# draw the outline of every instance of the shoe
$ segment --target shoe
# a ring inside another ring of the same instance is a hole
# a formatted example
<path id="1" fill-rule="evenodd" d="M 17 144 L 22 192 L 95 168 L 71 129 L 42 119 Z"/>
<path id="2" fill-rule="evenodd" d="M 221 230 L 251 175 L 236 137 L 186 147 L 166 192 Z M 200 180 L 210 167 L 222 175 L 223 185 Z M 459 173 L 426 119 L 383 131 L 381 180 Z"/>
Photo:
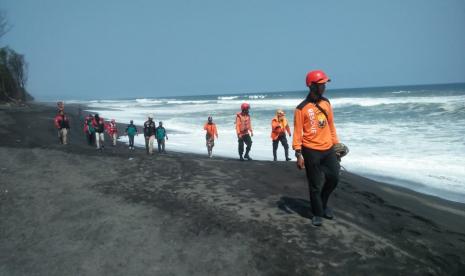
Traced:
<path id="1" fill-rule="evenodd" d="M 241 155 L 240 157 L 240 161 L 244 161 L 244 159 Z"/>
<path id="2" fill-rule="evenodd" d="M 277 161 L 277 158 L 274 158 L 273 161 Z"/>
<path id="3" fill-rule="evenodd" d="M 330 220 L 334 218 L 333 212 L 331 208 L 329 208 L 329 207 L 325 209 L 324 212 L 324 218 L 329 219 L 330 219 Z"/>
<path id="4" fill-rule="evenodd" d="M 312 221 L 312 225 L 315 226 L 321 226 L 322 224 L 322 218 L 318 216 L 313 216 Z"/>
<path id="5" fill-rule="evenodd" d="M 250 161 L 253 160 L 247 153 L 244 157 L 246 159 Z"/>
<path id="6" fill-rule="evenodd" d="M 286 157 L 286 161 L 291 161 L 292 159 L 288 157 Z"/>

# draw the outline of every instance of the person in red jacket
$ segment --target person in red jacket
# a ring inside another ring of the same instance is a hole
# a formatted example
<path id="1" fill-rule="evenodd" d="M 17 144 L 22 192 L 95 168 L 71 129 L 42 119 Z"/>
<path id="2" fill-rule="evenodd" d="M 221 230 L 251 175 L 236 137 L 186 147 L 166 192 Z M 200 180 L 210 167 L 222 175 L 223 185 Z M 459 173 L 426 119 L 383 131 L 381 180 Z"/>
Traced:
<path id="1" fill-rule="evenodd" d="M 212 122 L 214 121 L 210 115 L 207 122 L 204 126 L 204 130 L 206 131 L 206 145 L 208 153 L 208 155 L 211 159 L 212 155 L 212 150 L 214 146 L 214 143 L 215 135 L 217 139 L 218 138 L 218 134 L 216 124 Z"/>
<path id="2" fill-rule="evenodd" d="M 107 132 L 110 137 L 111 137 L 112 141 L 112 146 L 116 146 L 117 142 L 117 137 L 118 133 L 117 126 L 115 120 L 116 119 L 112 119 L 108 125 L 107 126 Z"/>
<path id="3" fill-rule="evenodd" d="M 290 161 L 289 154 L 289 147 L 286 136 L 286 131 L 291 138 L 291 132 L 284 111 L 280 109 L 278 109 L 275 116 L 272 120 L 271 125 L 272 129 L 271 133 L 271 137 L 273 144 L 273 153 L 274 161 L 277 161 L 277 149 L 280 141 L 285 151 L 285 157 L 286 161 Z"/>
<path id="4" fill-rule="evenodd" d="M 253 137 L 253 132 L 251 123 L 251 119 L 249 113 L 250 106 L 248 103 L 244 103 L 240 106 L 242 111 L 236 114 L 236 131 L 238 139 L 238 149 L 240 160 L 243 161 L 245 157 L 245 159 L 252 160 L 249 154 L 251 149 L 252 143 L 251 137 Z M 244 148 L 244 142 L 246 145 L 246 150 L 243 158 Z"/>
<path id="5" fill-rule="evenodd" d="M 69 121 L 69 117 L 65 114 L 64 110 L 60 110 L 58 114 L 56 116 L 54 120 L 55 127 L 57 128 L 58 132 L 58 137 L 61 144 L 66 145 L 67 145 L 67 137 L 70 127 Z"/>
<path id="6" fill-rule="evenodd" d="M 332 210 L 328 207 L 328 201 L 331 194 L 338 184 L 339 178 L 340 165 L 338 161 L 338 157 L 333 146 L 339 143 L 334 122 L 333 111 L 328 99 L 323 96 L 327 84 L 330 80 L 326 74 L 320 70 L 315 70 L 308 73 L 306 79 L 306 83 L 309 88 L 309 93 L 305 100 L 296 107 L 294 115 L 294 126 L 293 149 L 295 150 L 297 159 L 297 167 L 301 169 L 305 168 L 310 192 L 310 199 L 313 213 L 312 222 L 313 226 L 320 226 L 322 223 L 322 217 L 329 219 L 333 218 Z"/>

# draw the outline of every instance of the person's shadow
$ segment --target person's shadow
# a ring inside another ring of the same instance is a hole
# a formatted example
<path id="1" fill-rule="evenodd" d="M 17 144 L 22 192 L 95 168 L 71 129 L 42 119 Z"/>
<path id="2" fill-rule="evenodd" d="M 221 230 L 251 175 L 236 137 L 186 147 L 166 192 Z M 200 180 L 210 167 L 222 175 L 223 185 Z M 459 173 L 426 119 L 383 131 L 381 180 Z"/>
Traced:
<path id="1" fill-rule="evenodd" d="M 296 198 L 288 197 L 282 196 L 279 201 L 277 201 L 278 208 L 289 214 L 291 214 L 294 212 L 298 214 L 303 217 L 311 219 L 313 215 L 312 214 L 310 202 L 307 200 Z"/>

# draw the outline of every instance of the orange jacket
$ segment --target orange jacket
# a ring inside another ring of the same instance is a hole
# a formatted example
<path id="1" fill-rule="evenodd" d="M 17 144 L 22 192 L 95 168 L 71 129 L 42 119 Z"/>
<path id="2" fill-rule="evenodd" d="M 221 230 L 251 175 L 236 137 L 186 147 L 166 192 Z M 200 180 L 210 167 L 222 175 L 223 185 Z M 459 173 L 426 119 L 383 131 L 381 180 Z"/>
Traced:
<path id="1" fill-rule="evenodd" d="M 303 147 L 318 150 L 326 150 L 331 148 L 335 144 L 339 143 L 333 119 L 333 112 L 330 103 L 322 99 L 318 104 L 325 111 L 328 116 L 328 118 L 318 109 L 314 103 L 303 101 L 296 109 L 294 115 L 294 125 L 293 150 L 299 150 Z"/>
<path id="2" fill-rule="evenodd" d="M 238 112 L 236 118 L 236 123 L 235 121 L 236 127 L 236 133 L 241 137 L 244 135 L 253 133 L 250 116 L 248 114 L 246 115 L 242 114 L 242 112 Z"/>
<path id="3" fill-rule="evenodd" d="M 208 121 L 204 126 L 204 130 L 206 130 L 209 137 L 213 140 L 214 140 L 214 137 L 218 138 L 218 134 L 216 124 L 212 123 L 213 124 L 209 124 Z"/>
<path id="4" fill-rule="evenodd" d="M 280 122 L 277 116 L 272 119 L 271 124 L 272 129 L 271 134 L 271 139 L 273 140 L 277 140 L 279 136 L 284 135 L 285 135 L 286 131 L 287 131 L 288 134 L 291 135 L 290 127 L 289 126 L 287 120 L 283 115 L 283 117 L 281 121 Z"/>

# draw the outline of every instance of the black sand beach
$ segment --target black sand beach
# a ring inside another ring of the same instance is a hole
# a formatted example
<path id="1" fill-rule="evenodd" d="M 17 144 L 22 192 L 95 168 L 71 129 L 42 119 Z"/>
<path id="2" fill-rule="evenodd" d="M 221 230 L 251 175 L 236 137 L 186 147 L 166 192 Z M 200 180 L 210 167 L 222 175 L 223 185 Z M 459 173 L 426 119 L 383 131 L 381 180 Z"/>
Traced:
<path id="1" fill-rule="evenodd" d="M 146 156 L 144 148 L 131 152 L 122 143 L 113 148 L 108 145 L 103 153 L 87 146 L 76 108 L 66 107 L 72 118 L 70 145 L 59 145 L 53 125 L 54 107 L 35 104 L 28 107 L 0 107 L 0 275 L 465 275 L 465 205 L 451 202 L 369 180 L 343 171 L 341 181 L 331 200 L 336 220 L 325 220 L 323 226 L 318 228 L 311 225 L 307 186 L 304 172 L 296 169 L 294 162 L 243 162 L 222 158 L 209 159 L 205 156 L 170 152 L 166 155 Z"/>

